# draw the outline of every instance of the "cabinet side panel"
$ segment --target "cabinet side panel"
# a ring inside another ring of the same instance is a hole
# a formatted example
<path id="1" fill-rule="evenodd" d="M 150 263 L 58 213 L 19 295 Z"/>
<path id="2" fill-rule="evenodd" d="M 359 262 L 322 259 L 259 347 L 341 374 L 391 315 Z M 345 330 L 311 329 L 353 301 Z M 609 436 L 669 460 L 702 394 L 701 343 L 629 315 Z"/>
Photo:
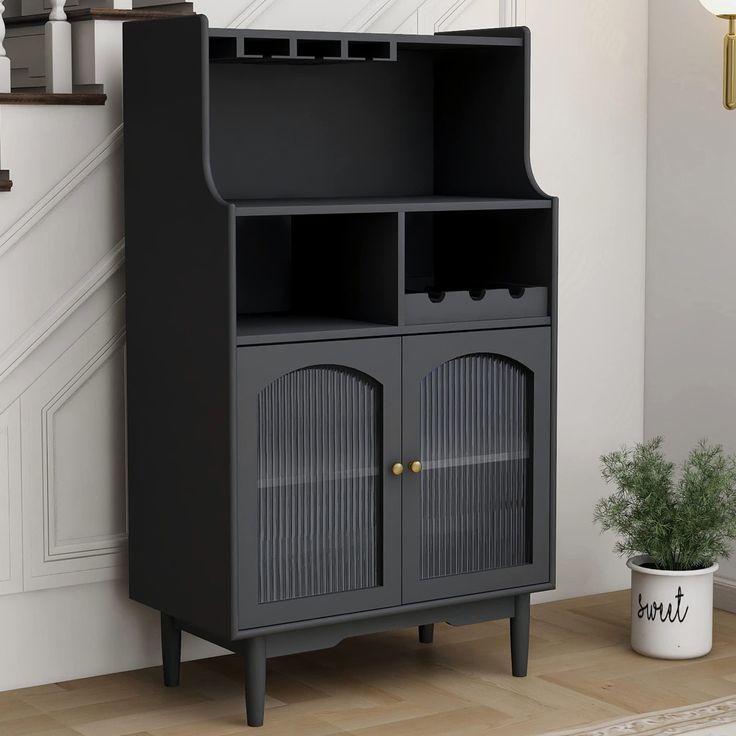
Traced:
<path id="1" fill-rule="evenodd" d="M 553 198 L 552 221 L 552 271 L 550 296 L 551 334 L 550 421 L 550 581 L 556 586 L 556 533 L 557 483 L 557 380 L 558 358 L 558 304 L 559 282 L 558 252 L 559 222 L 559 202 L 558 198 Z"/>
<path id="2" fill-rule="evenodd" d="M 233 421 L 232 386 L 234 367 L 233 211 L 218 198 L 209 183 L 206 64 L 206 19 L 195 17 L 124 25 L 125 181 L 127 258 L 128 410 L 130 553 L 130 597 L 229 640 L 231 555 L 230 550 Z"/>

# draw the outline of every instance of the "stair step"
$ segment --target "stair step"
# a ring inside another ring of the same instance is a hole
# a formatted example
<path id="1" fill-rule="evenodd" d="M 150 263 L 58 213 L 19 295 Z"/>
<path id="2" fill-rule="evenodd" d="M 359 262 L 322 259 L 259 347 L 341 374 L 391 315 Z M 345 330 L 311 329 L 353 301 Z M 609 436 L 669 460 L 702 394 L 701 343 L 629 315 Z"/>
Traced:
<path id="1" fill-rule="evenodd" d="M 11 179 L 9 170 L 0 170 L 0 192 L 6 192 L 11 190 L 13 183 Z"/>
<path id="2" fill-rule="evenodd" d="M 147 8 L 129 9 L 95 8 L 66 8 L 67 19 L 72 22 L 94 19 L 101 20 L 116 20 L 120 21 L 162 19 L 174 16 L 189 15 L 194 13 L 193 2 L 182 2 L 173 4 L 152 6 Z M 49 14 L 45 12 L 31 15 L 9 17 L 5 17 L 5 24 L 8 28 L 16 26 L 33 25 L 47 22 Z"/>
<path id="3" fill-rule="evenodd" d="M 8 93 L 0 93 L 0 104 L 31 105 L 104 105 L 108 96 L 103 93 L 76 92 L 70 93 L 52 93 L 33 91 L 16 91 Z"/>

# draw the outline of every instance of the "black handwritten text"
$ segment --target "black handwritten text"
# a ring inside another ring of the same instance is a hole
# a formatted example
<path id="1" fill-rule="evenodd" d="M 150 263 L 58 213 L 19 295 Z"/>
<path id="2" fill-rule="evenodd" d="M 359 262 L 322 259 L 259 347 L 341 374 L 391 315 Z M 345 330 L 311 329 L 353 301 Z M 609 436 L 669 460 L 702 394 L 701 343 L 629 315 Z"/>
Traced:
<path id="1" fill-rule="evenodd" d="M 668 603 L 666 610 L 664 603 L 656 603 L 658 602 L 646 603 L 642 603 L 642 594 L 640 593 L 638 597 L 639 610 L 637 617 L 641 619 L 645 618 L 650 621 L 654 621 L 658 619 L 662 622 L 675 622 L 684 623 L 689 610 L 689 606 L 685 607 L 684 612 L 681 609 L 682 600 L 684 597 L 681 587 L 678 586 L 678 591 L 676 595 L 676 605 L 673 609 L 673 603 Z"/>

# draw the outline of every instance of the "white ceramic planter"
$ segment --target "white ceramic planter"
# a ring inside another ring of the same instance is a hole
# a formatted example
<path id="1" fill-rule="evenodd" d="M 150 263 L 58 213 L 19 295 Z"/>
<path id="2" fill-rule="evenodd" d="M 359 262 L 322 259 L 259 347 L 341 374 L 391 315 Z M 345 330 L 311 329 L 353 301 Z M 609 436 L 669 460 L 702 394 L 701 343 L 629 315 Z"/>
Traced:
<path id="1" fill-rule="evenodd" d="M 642 567 L 651 559 L 645 556 L 637 556 L 626 562 L 632 573 L 631 615 L 631 646 L 637 652 L 646 656 L 665 659 L 685 659 L 699 657 L 708 653 L 712 647 L 713 609 L 713 577 L 718 568 L 717 564 L 704 569 L 692 571 L 668 571 Z"/>

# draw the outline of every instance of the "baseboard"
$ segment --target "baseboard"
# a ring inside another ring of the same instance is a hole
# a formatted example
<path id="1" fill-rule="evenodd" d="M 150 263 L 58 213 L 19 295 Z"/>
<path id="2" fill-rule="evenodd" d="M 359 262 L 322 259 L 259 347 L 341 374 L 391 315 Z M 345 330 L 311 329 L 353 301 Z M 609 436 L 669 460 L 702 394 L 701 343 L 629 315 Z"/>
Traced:
<path id="1" fill-rule="evenodd" d="M 716 576 L 714 580 L 714 608 L 736 613 L 736 581 Z"/>
<path id="2" fill-rule="evenodd" d="M 155 666 L 161 663 L 159 612 L 129 600 L 126 579 L 5 595 L 0 603 L 0 649 L 3 664 L 0 668 L 0 692 L 15 689 Z M 183 659 L 189 659 L 217 656 L 228 652 L 186 633 L 183 640 Z M 0 717 L 0 733 L 9 733 L 1 712 Z"/>

